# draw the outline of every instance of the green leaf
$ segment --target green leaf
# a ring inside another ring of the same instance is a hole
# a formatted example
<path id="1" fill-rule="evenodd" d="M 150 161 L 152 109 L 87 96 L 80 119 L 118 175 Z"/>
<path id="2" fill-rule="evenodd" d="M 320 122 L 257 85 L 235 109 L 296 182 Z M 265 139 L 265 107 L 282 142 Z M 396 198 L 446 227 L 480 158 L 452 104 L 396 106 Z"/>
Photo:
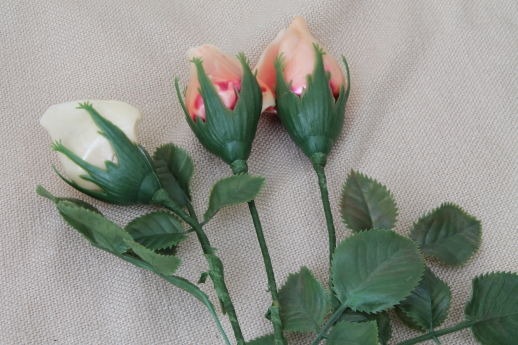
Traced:
<path id="1" fill-rule="evenodd" d="M 326 345 L 379 345 L 376 322 L 370 321 L 369 322 L 357 323 L 344 321 L 336 324 L 331 330 L 327 337 Z"/>
<path id="2" fill-rule="evenodd" d="M 472 330 L 475 338 L 483 345 L 515 345 L 518 338 L 518 277 L 517 273 L 496 272 L 483 275 L 476 277 L 473 281 L 473 291 L 471 299 L 467 304 L 465 310 L 465 315 L 468 322 L 473 322 Z"/>
<path id="3" fill-rule="evenodd" d="M 284 330 L 289 331 L 309 332 L 317 330 L 324 320 L 329 310 L 327 294 L 324 288 L 307 267 L 302 267 L 298 273 L 289 275 L 285 284 L 279 291 L 280 314 Z"/>
<path id="4" fill-rule="evenodd" d="M 258 338 L 256 338 L 250 341 L 246 342 L 246 345 L 274 345 L 275 343 L 275 338 L 273 334 L 269 334 Z"/>
<path id="5" fill-rule="evenodd" d="M 182 207 L 186 206 L 186 203 L 191 200 L 190 189 L 190 182 L 194 172 L 194 165 L 191 158 L 187 152 L 181 148 L 170 143 L 161 146 L 156 149 L 153 155 L 153 159 L 157 173 L 161 183 L 162 187 L 166 190 L 173 201 Z"/>
<path id="6" fill-rule="evenodd" d="M 99 247 L 116 255 L 119 255 L 125 252 L 129 247 L 125 242 L 125 240 L 132 240 L 131 236 L 123 229 L 103 216 L 90 210 L 80 207 L 69 201 L 60 201 L 57 205 L 58 210 L 64 214 L 74 222 L 69 225 L 77 224 L 80 227 L 74 227 L 80 232 L 87 231 L 94 241 Z"/>
<path id="7" fill-rule="evenodd" d="M 439 326 L 443 323 L 447 316 L 451 300 L 451 292 L 449 286 L 439 278 L 426 266 L 423 278 L 419 284 L 409 296 L 404 300 L 400 304 L 397 308 L 403 312 L 418 329 L 424 332 L 431 330 Z M 407 322 L 408 324 L 408 320 L 403 320 Z"/>
<path id="8" fill-rule="evenodd" d="M 46 198 L 52 201 L 56 204 L 61 201 L 68 201 L 73 203 L 80 207 L 87 209 L 96 213 L 101 214 L 101 212 L 96 208 L 92 205 L 85 201 L 73 198 L 69 198 L 57 197 L 54 196 L 40 185 L 39 185 L 36 190 L 37 194 Z"/>
<path id="9" fill-rule="evenodd" d="M 241 174 L 228 177 L 220 180 L 214 185 L 209 198 L 209 207 L 204 216 L 205 220 L 209 219 L 223 207 L 235 205 L 253 200 L 260 192 L 264 184 L 265 178 L 260 176 L 252 176 L 245 174 Z"/>
<path id="10" fill-rule="evenodd" d="M 403 299 L 409 295 L 421 279 L 424 268 L 423 260 L 415 243 L 409 239 L 389 230 L 372 230 L 357 233 L 347 238 L 337 246 L 334 254 L 331 269 L 333 288 L 341 303 L 352 309 L 372 313 L 388 309 L 397 304 Z"/>
<path id="11" fill-rule="evenodd" d="M 378 332 L 378 340 L 381 345 L 387 345 L 392 336 L 392 330 L 390 318 L 389 314 L 385 311 L 380 312 L 372 314 L 363 312 L 354 311 L 350 309 L 346 309 L 342 315 L 338 318 L 337 322 L 345 321 L 354 322 L 359 322 L 376 321 Z"/>
<path id="12" fill-rule="evenodd" d="M 468 214 L 461 208 L 455 204 L 445 203 L 439 207 L 421 218 L 414 225 L 409 236 L 417 242 L 420 248 L 423 253 L 437 258 L 444 263 L 451 266 L 458 266 L 467 262 L 479 248 L 481 241 L 481 224 L 476 218 Z"/>
<path id="13" fill-rule="evenodd" d="M 99 211 L 92 205 L 84 201 L 78 199 L 70 198 L 66 198 L 56 197 L 46 190 L 41 186 L 38 186 L 36 190 L 37 194 L 46 198 L 53 202 L 57 205 L 60 201 L 66 201 L 93 212 L 101 215 L 100 211 Z M 87 227 L 82 224 L 77 222 L 72 218 L 68 216 L 62 212 L 58 210 L 59 213 L 66 222 L 75 229 L 87 239 L 92 244 L 96 242 L 91 231 Z"/>
<path id="14" fill-rule="evenodd" d="M 158 273 L 168 276 L 174 274 L 180 265 L 181 263 L 181 259 L 175 256 L 168 256 L 159 254 L 151 250 L 136 242 L 132 241 L 126 241 L 136 255 L 149 264 Z"/>
<path id="15" fill-rule="evenodd" d="M 170 213 L 160 211 L 146 214 L 131 221 L 125 228 L 128 233 L 132 236 L 135 241 L 149 249 L 155 250 L 168 248 L 177 244 L 181 241 L 187 238 L 184 229 L 180 220 Z"/>
<path id="16" fill-rule="evenodd" d="M 230 344 L 220 323 L 218 317 L 216 313 L 213 305 L 210 301 L 206 294 L 201 291 L 197 286 L 191 283 L 187 280 L 183 278 L 172 275 L 172 276 L 161 275 L 161 277 L 177 287 L 184 290 L 192 295 L 204 304 L 209 310 L 221 333 L 224 338 L 226 344 Z"/>
<path id="17" fill-rule="evenodd" d="M 364 230 L 377 229 L 384 229 L 391 230 L 395 225 L 398 214 L 398 210 L 392 194 L 385 186 L 361 173 L 351 170 L 342 190 L 340 205 L 341 213 L 344 222 L 349 229 L 356 232 Z"/>

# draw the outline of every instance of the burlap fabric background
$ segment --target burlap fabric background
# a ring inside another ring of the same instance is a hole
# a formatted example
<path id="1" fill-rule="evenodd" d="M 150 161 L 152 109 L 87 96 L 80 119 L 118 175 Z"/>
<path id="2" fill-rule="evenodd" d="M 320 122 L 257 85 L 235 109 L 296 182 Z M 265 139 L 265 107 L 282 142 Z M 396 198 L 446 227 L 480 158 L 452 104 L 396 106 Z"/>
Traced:
<path id="1" fill-rule="evenodd" d="M 190 151 L 197 168 L 193 183 L 194 204 L 200 213 L 205 210 L 209 189 L 216 180 L 231 174 L 226 165 L 203 149 L 189 130 L 173 92 L 173 77 L 180 76 L 185 86 L 189 67 L 184 52 L 192 46 L 210 42 L 233 54 L 243 50 L 254 65 L 265 46 L 298 14 L 305 17 L 312 32 L 335 57 L 346 55 L 352 71 L 352 90 L 343 134 L 332 152 L 327 169 L 330 193 L 339 240 L 350 234 L 339 221 L 338 205 L 341 185 L 352 167 L 380 180 L 392 190 L 399 205 L 398 233 L 407 234 L 413 221 L 446 200 L 457 203 L 483 222 L 483 243 L 480 250 L 466 266 L 454 270 L 428 259 L 433 271 L 450 284 L 454 297 L 447 326 L 461 321 L 473 276 L 493 270 L 518 271 L 518 4 L 515 0 L 483 1 L 275 1 L 135 0 L 113 1 L 37 1 L 3 0 L 0 5 L 0 106 L 3 123 L 0 148 L 2 152 L 0 230 L 0 344 L 223 344 L 209 313 L 196 299 L 149 273 L 90 246 L 58 216 L 53 204 L 34 193 L 38 183 L 56 195 L 84 198 L 120 225 L 149 210 L 143 207 L 113 207 L 84 197 L 61 181 L 50 168 L 59 161 L 49 148 L 50 138 L 37 121 L 49 105 L 79 99 L 119 99 L 140 108 L 145 116 L 140 125 L 141 142 L 149 151 L 170 140 Z M 275 116 L 262 118 L 250 162 L 250 172 L 267 176 L 267 186 L 257 201 L 279 284 L 305 264 L 323 281 L 327 280 L 327 237 L 316 179 L 308 161 L 292 143 Z M 269 303 L 265 274 L 248 210 L 245 205 L 224 209 L 205 229 L 226 266 L 227 280 L 246 338 L 250 339 L 272 331 L 270 323 L 262 317 Z M 194 282 L 207 267 L 194 235 L 178 251 L 184 263 L 178 273 Z M 444 344 L 475 344 L 468 329 L 442 338 Z M 394 343 L 416 335 L 394 320 Z M 311 336 L 289 335 L 292 344 L 310 344 Z M 217 304 L 210 282 L 203 288 Z M 224 315 L 220 317 L 228 334 L 232 333 Z"/>

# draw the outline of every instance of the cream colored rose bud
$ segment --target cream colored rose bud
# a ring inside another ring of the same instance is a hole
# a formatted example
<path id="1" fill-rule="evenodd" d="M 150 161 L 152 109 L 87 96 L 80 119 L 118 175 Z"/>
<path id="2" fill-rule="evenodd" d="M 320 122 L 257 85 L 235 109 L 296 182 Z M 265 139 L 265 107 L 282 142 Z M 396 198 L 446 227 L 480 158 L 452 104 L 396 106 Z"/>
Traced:
<path id="1" fill-rule="evenodd" d="M 104 169 L 106 160 L 117 162 L 116 155 L 109 141 L 103 136 L 99 134 L 99 128 L 94 122 L 91 116 L 84 109 L 77 109 L 78 103 L 82 103 L 86 101 L 75 101 L 50 106 L 40 120 L 41 125 L 48 131 L 53 141 L 61 141 L 63 145 L 85 161 L 97 167 Z M 133 106 L 121 101 L 108 100 L 94 100 L 90 101 L 98 112 L 105 118 L 121 129 L 132 142 L 138 142 L 137 129 L 137 124 L 142 118 L 141 112 Z M 80 186 L 90 190 L 101 190 L 98 186 L 81 178 L 80 175 L 88 175 L 85 171 L 62 153 L 58 153 L 61 162 L 67 176 Z"/>

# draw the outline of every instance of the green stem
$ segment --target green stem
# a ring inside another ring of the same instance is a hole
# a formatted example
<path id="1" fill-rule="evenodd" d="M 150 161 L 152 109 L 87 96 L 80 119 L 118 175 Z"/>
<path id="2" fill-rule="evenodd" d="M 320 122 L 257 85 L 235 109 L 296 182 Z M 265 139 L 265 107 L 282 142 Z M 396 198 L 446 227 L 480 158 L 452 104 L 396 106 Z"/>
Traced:
<path id="1" fill-rule="evenodd" d="M 280 305 L 274 273 L 271 261 L 259 217 L 254 200 L 248 203 L 251 216 L 252 217 L 263 259 L 267 276 L 269 290 L 271 294 L 273 307 L 280 308 Z M 287 344 L 282 331 L 282 325 L 279 314 L 279 317 L 272 317 L 271 320 L 274 328 L 275 340 L 275 345 L 282 345 Z"/>
<path id="2" fill-rule="evenodd" d="M 272 323 L 274 328 L 275 340 L 275 345 L 283 345 L 287 343 L 282 332 L 282 323 L 280 319 L 279 310 L 280 305 L 273 267 L 267 246 L 260 220 L 254 200 L 253 200 L 248 203 L 249 209 L 259 244 L 267 276 L 269 290 L 272 298 L 272 306 L 275 308 L 270 308 L 270 314 Z M 248 168 L 246 162 L 239 159 L 230 165 L 234 174 L 248 173 Z"/>
<path id="3" fill-rule="evenodd" d="M 470 327 L 476 323 L 474 322 L 463 321 L 456 325 L 445 329 L 434 331 L 424 335 L 396 344 L 399 345 L 411 345 L 415 344 L 441 336 L 461 330 Z"/>
<path id="4" fill-rule="evenodd" d="M 326 155 L 321 153 L 315 153 L 311 158 L 315 171 L 318 177 L 318 183 L 320 188 L 323 206 L 328 230 L 329 246 L 329 261 L 331 265 L 333 255 L 336 245 L 336 240 L 335 229 L 332 216 L 330 204 L 326 178 L 324 168 L 326 164 Z"/>
<path id="5" fill-rule="evenodd" d="M 184 210 L 170 199 L 166 190 L 160 188 L 153 197 L 153 203 L 157 205 L 163 206 L 175 213 L 194 229 L 195 232 L 202 247 L 204 254 L 216 256 L 214 250 L 211 246 L 208 238 L 200 225 L 192 207 L 188 202 L 187 206 L 191 215 L 187 214 Z M 234 307 L 231 301 L 229 293 L 223 278 L 223 274 L 219 275 L 211 275 L 211 278 L 215 280 L 213 283 L 219 287 L 216 291 L 221 301 L 223 301 L 225 309 L 228 315 L 238 345 L 244 345 L 245 341 L 240 327 Z"/>
<path id="6" fill-rule="evenodd" d="M 322 328 L 315 339 L 311 344 L 312 345 L 318 345 L 320 342 L 326 335 L 328 331 L 334 324 L 342 314 L 347 307 L 346 303 L 344 303 L 336 310 L 328 321 Z"/>

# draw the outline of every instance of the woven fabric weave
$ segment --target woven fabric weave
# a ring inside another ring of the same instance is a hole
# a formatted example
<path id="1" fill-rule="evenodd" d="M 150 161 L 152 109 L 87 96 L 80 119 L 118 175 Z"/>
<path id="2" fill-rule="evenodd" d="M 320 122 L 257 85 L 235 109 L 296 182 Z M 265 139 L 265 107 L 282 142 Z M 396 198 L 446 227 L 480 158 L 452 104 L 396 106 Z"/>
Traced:
<path id="1" fill-rule="evenodd" d="M 331 201 L 339 240 L 351 234 L 340 222 L 338 206 L 341 186 L 352 168 L 379 180 L 393 191 L 399 207 L 398 233 L 407 234 L 413 221 L 445 201 L 457 203 L 483 222 L 483 243 L 478 253 L 463 267 L 452 269 L 427 258 L 432 270 L 452 287 L 453 299 L 447 326 L 463 320 L 463 305 L 470 295 L 472 277 L 492 270 L 518 271 L 518 24 L 518 4 L 515 0 L 447 1 L 404 0 L 392 1 L 314 0 L 264 1 L 150 0 L 144 1 L 4 0 L 0 2 L 0 106 L 3 122 L 0 149 L 2 153 L 0 232 L 0 344 L 185 344 L 210 345 L 223 343 L 211 316 L 200 302 L 145 270 L 141 270 L 93 247 L 63 221 L 52 204 L 34 193 L 39 183 L 55 195 L 81 198 L 90 202 L 120 226 L 150 209 L 142 207 L 115 207 L 89 199 L 62 182 L 50 167 L 59 160 L 49 148 L 50 138 L 38 121 L 49 105 L 80 99 L 118 99 L 138 107 L 145 116 L 139 127 L 141 142 L 149 151 L 169 141 L 186 148 L 197 165 L 192 187 L 196 208 L 200 214 L 206 209 L 209 190 L 215 181 L 232 173 L 228 167 L 201 147 L 187 125 L 174 92 L 174 76 L 180 76 L 182 86 L 187 84 L 189 66 L 185 54 L 188 48 L 209 42 L 234 55 L 242 50 L 254 64 L 267 44 L 297 15 L 305 17 L 313 34 L 333 56 L 346 55 L 352 72 L 352 90 L 347 107 L 345 128 L 329 159 L 327 170 Z M 267 185 L 256 201 L 279 284 L 304 264 L 323 282 L 327 281 L 327 233 L 316 178 L 309 161 L 291 141 L 276 116 L 262 116 L 249 164 L 251 173 L 267 176 Z M 222 210 L 205 228 L 225 265 L 228 286 L 247 340 L 271 332 L 272 326 L 263 316 L 270 302 L 261 256 L 246 204 Z M 208 268 L 194 235 L 178 249 L 184 264 L 177 273 L 193 282 Z M 442 338 L 444 344 L 457 345 L 476 344 L 468 329 Z M 394 319 L 394 344 L 416 335 Z M 312 336 L 289 334 L 290 344 L 310 344 Z M 210 281 L 201 287 L 217 305 Z M 229 337 L 232 333 L 227 317 L 220 317 Z"/>

